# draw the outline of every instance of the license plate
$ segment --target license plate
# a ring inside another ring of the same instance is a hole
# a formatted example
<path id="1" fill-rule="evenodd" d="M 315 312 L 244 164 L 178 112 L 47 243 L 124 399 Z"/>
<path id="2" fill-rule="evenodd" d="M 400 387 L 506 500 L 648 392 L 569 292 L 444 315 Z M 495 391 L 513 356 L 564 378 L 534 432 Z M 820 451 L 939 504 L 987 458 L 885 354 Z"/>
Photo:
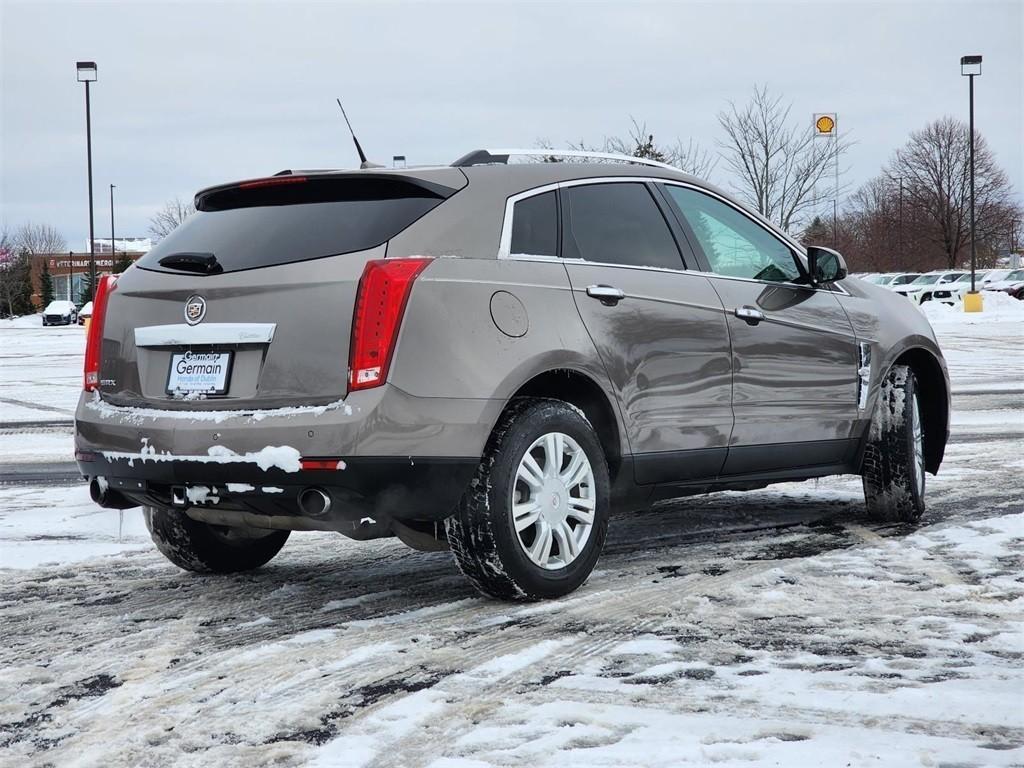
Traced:
<path id="1" fill-rule="evenodd" d="M 172 354 L 167 385 L 167 394 L 184 393 L 200 393 L 219 395 L 227 392 L 232 360 L 232 352 L 189 352 Z"/>

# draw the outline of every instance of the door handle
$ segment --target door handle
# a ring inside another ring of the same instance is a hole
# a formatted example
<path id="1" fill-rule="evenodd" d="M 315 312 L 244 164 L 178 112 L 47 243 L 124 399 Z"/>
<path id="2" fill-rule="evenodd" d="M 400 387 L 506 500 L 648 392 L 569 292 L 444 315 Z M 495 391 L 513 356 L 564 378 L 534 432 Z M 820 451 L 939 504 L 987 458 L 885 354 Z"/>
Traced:
<path id="1" fill-rule="evenodd" d="M 766 319 L 765 314 L 756 308 L 748 306 L 736 307 L 734 311 L 735 316 L 743 320 L 750 326 L 756 326 L 762 321 Z"/>
<path id="2" fill-rule="evenodd" d="M 588 296 L 600 300 L 603 305 L 610 306 L 615 306 L 617 303 L 625 298 L 625 293 L 621 290 L 611 286 L 601 284 L 597 285 L 591 285 L 587 287 L 586 292 Z"/>

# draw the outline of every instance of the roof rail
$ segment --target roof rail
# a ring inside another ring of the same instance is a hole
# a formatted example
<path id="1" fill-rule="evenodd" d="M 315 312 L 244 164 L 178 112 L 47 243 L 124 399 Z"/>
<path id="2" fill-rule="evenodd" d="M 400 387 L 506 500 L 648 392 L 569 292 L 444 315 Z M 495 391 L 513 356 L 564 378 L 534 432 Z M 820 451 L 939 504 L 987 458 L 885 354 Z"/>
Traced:
<path id="1" fill-rule="evenodd" d="M 510 156 L 556 157 L 589 158 L 611 160 L 662 168 L 680 173 L 680 169 L 669 164 L 646 158 L 605 152 L 573 150 L 561 150 L 544 148 L 534 149 L 482 149 L 471 151 L 452 163 L 452 167 L 465 167 L 490 163 L 507 164 Z"/>

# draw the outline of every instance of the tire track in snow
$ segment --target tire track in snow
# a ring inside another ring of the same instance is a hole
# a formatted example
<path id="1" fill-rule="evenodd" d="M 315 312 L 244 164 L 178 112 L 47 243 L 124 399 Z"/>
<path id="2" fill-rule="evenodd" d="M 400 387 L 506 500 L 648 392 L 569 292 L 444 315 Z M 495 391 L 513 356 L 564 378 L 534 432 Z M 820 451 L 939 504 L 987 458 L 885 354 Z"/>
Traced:
<path id="1" fill-rule="evenodd" d="M 149 552 L 89 562 L 80 566 L 0 575 L 0 615 L 12 644 L 0 652 L 0 683 L 14 695 L 0 723 L 33 715 L 54 718 L 29 727 L 19 745 L 27 759 L 44 758 L 59 764 L 87 743 L 110 765 L 167 759 L 187 748 L 216 761 L 217 749 L 230 741 L 268 751 L 251 757 L 252 766 L 279 758 L 306 760 L 311 744 L 379 727 L 390 714 L 422 701 L 441 715 L 427 729 L 457 739 L 524 691 L 548 693 L 540 680 L 598 662 L 617 644 L 638 634 L 653 633 L 684 610 L 687 597 L 722 594 L 785 562 L 800 563 L 829 550 L 871 546 L 840 525 L 850 517 L 858 526 L 862 503 L 846 489 L 830 497 L 806 485 L 799 489 L 692 498 L 644 513 L 615 518 L 606 554 L 585 590 L 555 603 L 510 606 L 477 598 L 459 576 L 449 556 L 412 553 L 391 541 L 353 544 L 332 536 L 299 537 L 263 572 L 224 578 L 184 576 Z M 931 488 L 932 501 L 923 527 L 986 514 L 999 492 L 979 494 L 976 482 L 963 489 L 954 475 Z M 60 687 L 103 673 L 122 683 L 102 696 L 106 721 L 123 724 L 116 740 L 97 722 L 92 701 L 45 708 Z M 565 640 L 531 668 L 494 681 L 456 677 L 498 658 L 515 659 L 545 640 Z M 994 489 L 1013 472 L 998 469 L 997 457 L 981 459 L 970 456 Z M 437 755 L 445 741 L 416 745 L 418 726 L 399 738 L 409 754 Z M 238 707 L 260 715 L 241 732 L 231 731 Z M 902 535 L 901 528 L 866 524 L 864 529 L 885 538 Z M 25 664 L 30 659 L 47 659 L 44 673 Z M 821 484 L 827 489 L 852 487 L 841 479 Z M 66 741 L 44 748 L 50 738 L 66 733 Z M 404 752 L 393 751 L 378 757 L 385 764 Z M 172 720 L 181 726 L 165 733 Z"/>

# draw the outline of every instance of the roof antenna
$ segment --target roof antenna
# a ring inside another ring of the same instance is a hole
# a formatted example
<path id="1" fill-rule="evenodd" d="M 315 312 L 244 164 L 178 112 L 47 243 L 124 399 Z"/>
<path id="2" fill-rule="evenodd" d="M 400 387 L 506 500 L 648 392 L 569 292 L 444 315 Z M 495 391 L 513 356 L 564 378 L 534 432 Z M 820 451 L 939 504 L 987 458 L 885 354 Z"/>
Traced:
<path id="1" fill-rule="evenodd" d="M 342 104 L 339 98 L 335 98 L 340 108 L 353 140 L 360 160 L 360 169 L 378 168 L 382 168 L 383 166 L 370 162 L 367 158 L 355 134 Z"/>

